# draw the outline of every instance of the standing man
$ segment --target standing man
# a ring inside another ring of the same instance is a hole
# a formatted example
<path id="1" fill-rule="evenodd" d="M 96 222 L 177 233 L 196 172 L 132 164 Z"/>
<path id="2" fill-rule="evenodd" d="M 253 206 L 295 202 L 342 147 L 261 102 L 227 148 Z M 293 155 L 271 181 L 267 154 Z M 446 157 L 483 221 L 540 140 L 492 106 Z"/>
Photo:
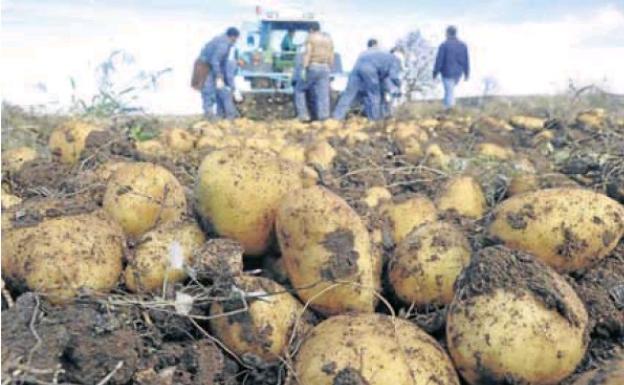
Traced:
<path id="1" fill-rule="evenodd" d="M 446 31 L 446 41 L 439 46 L 438 50 L 433 75 L 434 80 L 441 73 L 444 90 L 444 105 L 447 110 L 452 108 L 455 104 L 454 89 L 463 74 L 466 81 L 469 79 L 469 70 L 470 72 L 468 50 L 466 44 L 457 38 L 457 29 L 453 26 L 449 26 Z"/>
<path id="2" fill-rule="evenodd" d="M 297 51 L 297 47 L 294 42 L 294 40 L 295 30 L 292 28 L 288 29 L 288 30 L 281 43 L 281 51 L 284 53 L 294 53 Z"/>
<path id="3" fill-rule="evenodd" d="M 295 58 L 295 63 L 292 82 L 293 88 L 294 102 L 297 119 L 301 121 L 306 122 L 310 120 L 310 116 L 308 108 L 308 103 L 307 94 L 309 89 L 304 77 L 303 61 L 304 53 L 302 52 L 297 52 Z"/>
<path id="4" fill-rule="evenodd" d="M 334 63 L 334 46 L 331 37 L 327 34 L 320 31 L 320 24 L 314 23 L 311 27 L 305 45 L 305 53 L 303 57 L 304 79 L 309 90 L 313 101 L 313 114 L 315 118 L 322 121 L 328 119 L 330 114 L 330 73 Z"/>
<path id="5" fill-rule="evenodd" d="M 215 104 L 220 106 L 217 116 L 221 118 L 233 119 L 237 114 L 234 106 L 233 97 L 233 84 L 227 85 L 228 60 L 231 49 L 241 34 L 235 27 L 229 27 L 224 35 L 220 35 L 214 38 L 204 46 L 196 63 L 196 73 L 198 65 L 203 64 L 207 69 L 205 77 L 203 82 L 194 76 L 193 83 L 194 88 L 197 88 L 197 84 L 201 84 L 201 91 L 204 113 L 207 118 L 214 118 L 214 108 Z"/>

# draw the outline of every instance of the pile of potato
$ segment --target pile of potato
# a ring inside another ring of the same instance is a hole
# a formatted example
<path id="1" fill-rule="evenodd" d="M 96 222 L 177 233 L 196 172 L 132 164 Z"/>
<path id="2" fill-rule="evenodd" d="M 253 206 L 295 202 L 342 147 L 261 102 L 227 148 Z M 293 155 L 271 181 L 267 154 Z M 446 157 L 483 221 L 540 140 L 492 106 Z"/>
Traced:
<path id="1" fill-rule="evenodd" d="M 235 252 L 227 280 L 229 294 L 209 307 L 210 330 L 230 351 L 239 356 L 251 355 L 271 364 L 289 361 L 292 382 L 304 385 L 331 384 L 460 384 L 460 377 L 471 384 L 557 384 L 573 373 L 587 351 L 590 320 L 585 306 L 563 275 L 593 266 L 612 252 L 624 234 L 624 206 L 606 195 L 564 183 L 544 188 L 532 164 L 509 147 L 485 140 L 473 148 L 476 157 L 512 164 L 519 171 L 504 195 L 494 202 L 488 197 L 478 175 L 460 167 L 462 154 L 444 149 L 436 139 L 448 132 L 468 132 L 473 127 L 485 127 L 504 136 L 517 129 L 537 135 L 544 131 L 544 119 L 516 115 L 508 121 L 492 118 L 423 119 L 369 127 L 360 119 L 307 124 L 294 121 L 267 123 L 241 119 L 230 122 L 199 122 L 191 128 L 169 128 L 153 139 L 134 143 L 139 158 L 107 162 L 90 171 L 106 187 L 101 202 L 87 201 L 82 196 L 23 200 L 2 190 L 2 275 L 14 289 L 37 291 L 57 305 L 83 295 L 103 295 L 117 288 L 144 295 L 166 296 L 167 289 L 202 276 L 196 269 L 203 263 L 218 264 L 210 255 L 212 237 L 237 241 L 242 252 Z M 386 137 L 392 138 L 403 157 L 446 176 L 433 193 L 396 194 L 386 185 L 364 186 L 357 202 L 341 196 L 330 180 L 340 148 L 335 143 L 349 147 Z M 61 162 L 80 168 L 89 135 L 104 128 L 74 120 L 54 130 L 49 140 L 50 153 Z M 415 324 L 394 314 L 398 307 L 443 307 L 447 310 L 445 339 L 442 344 Z M 270 259 L 287 281 L 278 283 L 268 278 L 241 272 L 243 253 L 246 262 Z M 24 164 L 40 155 L 29 148 L 3 154 L 3 165 L 9 172 L 18 172 Z M 161 159 L 189 161 L 195 166 L 194 185 L 184 184 Z M 598 128 L 604 116 L 595 111 L 578 117 L 579 124 Z M 577 383 L 595 383 L 591 376 L 622 376 L 617 368 L 588 374 Z M 475 249 L 475 227 L 493 246 Z M 360 215 L 353 204 L 366 208 L 367 216 Z"/>

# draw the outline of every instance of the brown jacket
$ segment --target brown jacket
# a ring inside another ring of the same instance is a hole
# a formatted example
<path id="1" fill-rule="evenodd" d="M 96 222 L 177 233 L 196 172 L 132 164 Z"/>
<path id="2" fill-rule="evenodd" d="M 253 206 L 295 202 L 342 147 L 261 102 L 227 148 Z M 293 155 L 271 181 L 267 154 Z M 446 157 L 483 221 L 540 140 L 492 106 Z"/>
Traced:
<path id="1" fill-rule="evenodd" d="M 197 91 L 201 91 L 207 78 L 210 71 L 209 66 L 199 59 L 197 59 L 194 64 L 191 82 L 191 87 Z"/>
<path id="2" fill-rule="evenodd" d="M 328 34 L 321 32 L 314 32 L 309 34 L 305 44 L 306 48 L 303 63 L 304 68 L 306 68 L 311 64 L 326 64 L 333 67 L 334 57 L 334 48 L 332 39 Z"/>

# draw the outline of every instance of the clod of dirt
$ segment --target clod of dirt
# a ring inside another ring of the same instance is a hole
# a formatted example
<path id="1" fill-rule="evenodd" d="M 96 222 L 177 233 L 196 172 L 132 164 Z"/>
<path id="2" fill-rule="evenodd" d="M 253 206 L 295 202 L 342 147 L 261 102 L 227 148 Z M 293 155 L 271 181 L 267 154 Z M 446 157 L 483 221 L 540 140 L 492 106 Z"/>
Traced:
<path id="1" fill-rule="evenodd" d="M 328 262 L 321 272 L 321 276 L 325 279 L 330 280 L 337 280 L 346 278 L 356 273 L 358 269 L 357 265 L 357 261 L 359 257 L 359 253 L 354 248 L 354 235 L 352 231 L 344 229 L 338 229 L 331 233 L 327 234 L 322 244 L 332 254 Z"/>
<path id="2" fill-rule="evenodd" d="M 233 277 L 242 274 L 243 268 L 243 249 L 239 242 L 228 239 L 209 239 L 202 247 L 195 251 L 194 256 L 194 264 L 192 268 L 198 280 L 204 280 L 212 282 L 223 281 L 228 281 Z"/>
<path id="3" fill-rule="evenodd" d="M 352 368 L 345 368 L 338 372 L 332 381 L 332 385 L 367 385 L 369 384 L 360 373 L 360 372 Z"/>
<path id="4" fill-rule="evenodd" d="M 470 263 L 461 274 L 455 285 L 462 300 L 466 300 L 473 297 L 491 293 L 499 289 L 520 294 L 529 292 L 538 300 L 543 303 L 546 308 L 554 310 L 574 325 L 578 325 L 580 321 L 563 300 L 563 295 L 554 284 L 548 267 L 530 255 L 519 251 L 508 249 L 502 246 L 492 246 L 484 249 L 473 255 Z"/>

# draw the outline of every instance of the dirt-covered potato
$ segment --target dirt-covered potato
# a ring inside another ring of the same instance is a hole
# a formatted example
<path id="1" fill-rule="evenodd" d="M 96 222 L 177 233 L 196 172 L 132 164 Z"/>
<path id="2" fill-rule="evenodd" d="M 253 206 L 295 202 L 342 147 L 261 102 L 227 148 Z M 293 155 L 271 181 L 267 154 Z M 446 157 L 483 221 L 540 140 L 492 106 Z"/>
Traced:
<path id="1" fill-rule="evenodd" d="M 124 246 L 123 233 L 119 226 L 101 210 L 92 211 L 93 207 L 82 206 L 60 201 L 45 200 L 25 202 L 21 205 L 15 206 L 3 213 L 2 228 L 2 276 L 17 287 L 24 287 L 43 294 L 55 303 L 64 302 L 83 292 L 105 292 L 116 286 L 121 272 Z"/>
<path id="2" fill-rule="evenodd" d="M 305 302 L 309 302 L 313 308 L 325 314 L 335 314 L 350 311 L 373 312 L 377 299 L 375 293 L 380 285 L 381 258 L 373 253 L 371 242 L 367 229 L 359 216 L 343 199 L 326 189 L 316 186 L 291 192 L 283 198 L 276 215 L 276 230 L 287 273 L 300 298 Z"/>
<path id="3" fill-rule="evenodd" d="M 400 299 L 409 304 L 413 303 L 418 305 L 437 304 L 447 304 L 451 302 L 454 294 L 453 285 L 464 267 L 469 264 L 471 252 L 470 245 L 464 234 L 456 227 L 446 222 L 435 222 L 422 225 L 407 235 L 397 246 L 394 257 L 389 264 L 388 271 L 389 280 L 395 292 Z"/>
<path id="4" fill-rule="evenodd" d="M 313 144 L 313 145 L 306 149 L 305 154 L 306 159 L 307 163 L 321 167 L 323 169 L 327 169 L 331 168 L 331 165 L 335 156 L 336 156 L 336 152 L 332 146 L 325 140 L 321 140 Z"/>
<path id="5" fill-rule="evenodd" d="M 522 129 L 532 131 L 538 131 L 543 129 L 545 123 L 545 119 L 535 117 L 518 115 L 511 117 L 510 122 L 512 126 Z"/>
<path id="6" fill-rule="evenodd" d="M 229 148 L 207 154 L 199 169 L 196 193 L 199 211 L 203 217 L 209 220 L 220 235 L 237 240 L 242 244 L 247 255 L 262 255 L 273 242 L 275 212 L 285 193 L 300 188 L 302 184 L 301 167 L 276 156 L 251 149 Z"/>
<path id="7" fill-rule="evenodd" d="M 160 134 L 160 138 L 163 143 L 174 152 L 184 153 L 191 151 L 194 147 L 197 139 L 192 133 L 185 129 L 181 128 L 171 128 L 166 130 L 165 130 Z"/>
<path id="8" fill-rule="evenodd" d="M 158 225 L 180 220 L 187 210 L 186 198 L 183 188 L 176 178 L 167 170 L 160 166 L 150 163 L 125 163 L 113 173 L 108 182 L 103 202 L 103 207 L 121 226 L 127 235 L 133 237 L 138 237 Z"/>
<path id="9" fill-rule="evenodd" d="M 167 149 L 164 143 L 157 139 L 148 139 L 150 140 L 139 141 L 135 142 L 135 146 L 138 153 L 144 157 L 148 158 L 157 157 L 161 157 L 170 155 L 171 151 Z"/>
<path id="10" fill-rule="evenodd" d="M 361 199 L 368 207 L 373 208 L 377 207 L 381 203 L 384 201 L 388 201 L 392 198 L 392 194 L 387 188 L 379 186 L 375 186 L 366 190 L 366 195 Z"/>
<path id="11" fill-rule="evenodd" d="M 91 132 L 99 130 L 98 126 L 84 121 L 72 120 L 62 124 L 53 130 L 50 136 L 48 145 L 52 154 L 58 157 L 63 163 L 72 164 L 76 163 L 79 159 L 85 147 L 87 138 Z"/>
<path id="12" fill-rule="evenodd" d="M 416 195 L 401 202 L 396 203 L 390 202 L 383 204 L 380 210 L 385 220 L 387 220 L 391 230 L 392 238 L 395 243 L 399 243 L 408 234 L 415 228 L 425 223 L 437 220 L 437 211 L 433 202 L 427 197 L 423 195 Z"/>
<path id="13" fill-rule="evenodd" d="M 233 298 L 225 302 L 215 302 L 211 305 L 210 312 L 211 319 L 210 324 L 215 335 L 230 349 L 238 355 L 253 354 L 268 363 L 277 362 L 284 354 L 288 348 L 294 326 L 299 331 L 303 331 L 309 327 L 303 314 L 303 305 L 283 287 L 268 278 L 249 276 L 242 276 L 235 279 L 235 284 L 239 290 Z M 248 308 L 244 307 L 246 301 Z"/>
<path id="14" fill-rule="evenodd" d="M 294 371 L 300 385 L 390 385 L 411 385 L 418 384 L 459 385 L 459 380 L 449 357 L 436 341 L 415 325 L 405 320 L 380 314 L 363 314 L 334 316 L 317 325 L 303 342 L 295 359 Z"/>
<path id="15" fill-rule="evenodd" d="M 553 270 L 530 255 L 500 246 L 484 248 L 475 255 L 456 283 L 456 295 L 448 310 L 446 331 L 447 345 L 459 373 L 471 384 L 519 383 L 526 384 L 556 384 L 572 373 L 583 357 L 588 341 L 588 315 L 581 300 L 567 282 Z"/>
<path id="16" fill-rule="evenodd" d="M 24 164 L 29 161 L 36 159 L 38 155 L 37 151 L 29 147 L 24 146 L 20 147 L 14 148 L 2 152 L 2 172 L 15 172 L 19 171 Z"/>
<path id="17" fill-rule="evenodd" d="M 607 364 L 600 368 L 586 373 L 579 377 L 572 385 L 620 385 L 624 384 L 624 356 L 621 356 L 620 358 Z"/>
<path id="18" fill-rule="evenodd" d="M 17 196 L 12 194 L 8 192 L 3 188 L 2 189 L 0 198 L 1 200 L 1 208 L 4 210 L 16 205 L 22 202 L 22 199 Z"/>
<path id="19" fill-rule="evenodd" d="M 502 159 L 502 160 L 509 159 L 515 153 L 509 148 L 507 148 L 494 143 L 482 143 L 476 146 L 476 150 L 479 155 L 489 158 Z"/>
<path id="20" fill-rule="evenodd" d="M 440 211 L 452 211 L 462 216 L 477 219 L 483 216 L 487 207 L 487 203 L 482 189 L 478 182 L 473 178 L 468 176 L 459 176 L 451 179 L 445 184 L 437 197 L 436 203 L 437 207 Z"/>
<path id="21" fill-rule="evenodd" d="M 582 189 L 559 188 L 536 191 L 512 197 L 499 204 L 494 210 L 494 219 L 488 228 L 491 236 L 505 243 L 508 247 L 525 251 L 539 258 L 559 271 L 571 271 L 590 266 L 604 257 L 615 247 L 624 233 L 624 207 L 605 195 Z"/>
<path id="22" fill-rule="evenodd" d="M 125 282 L 128 289 L 134 292 L 157 292 L 163 288 L 164 283 L 174 284 L 185 279 L 187 275 L 185 267 L 191 264 L 194 251 L 203 245 L 205 238 L 203 232 L 194 221 L 180 223 L 172 222 L 166 223 L 143 235 L 137 242 L 138 246 L 134 249 L 134 254 L 130 259 L 124 273 Z"/>
<path id="23" fill-rule="evenodd" d="M 557 173 L 542 174 L 542 175 L 524 173 L 516 175 L 510 180 L 507 192 L 507 196 L 512 196 L 527 192 L 530 192 L 549 188 L 562 187 L 579 187 L 578 183 L 563 174 Z"/>

